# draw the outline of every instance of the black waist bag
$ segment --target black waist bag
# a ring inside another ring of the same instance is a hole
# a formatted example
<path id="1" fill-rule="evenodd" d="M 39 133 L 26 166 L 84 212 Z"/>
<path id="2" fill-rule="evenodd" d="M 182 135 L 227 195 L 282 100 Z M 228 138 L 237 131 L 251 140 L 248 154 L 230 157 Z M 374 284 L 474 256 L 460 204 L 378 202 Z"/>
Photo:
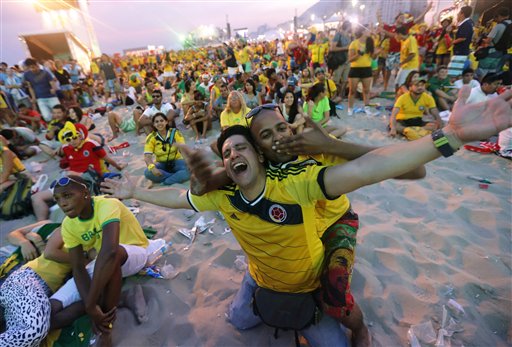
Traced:
<path id="1" fill-rule="evenodd" d="M 309 326 L 318 322 L 320 318 L 320 311 L 314 298 L 313 293 L 290 293 L 278 292 L 258 287 L 253 295 L 253 310 L 256 315 L 260 316 L 262 320 L 266 325 L 280 329 L 287 330 L 301 330 Z"/>

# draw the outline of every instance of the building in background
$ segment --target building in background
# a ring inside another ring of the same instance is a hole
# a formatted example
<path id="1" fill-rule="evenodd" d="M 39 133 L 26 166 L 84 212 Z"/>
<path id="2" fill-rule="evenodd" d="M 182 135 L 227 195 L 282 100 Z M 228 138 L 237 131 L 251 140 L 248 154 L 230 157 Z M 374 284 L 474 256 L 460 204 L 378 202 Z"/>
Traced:
<path id="1" fill-rule="evenodd" d="M 89 69 L 91 58 L 100 56 L 101 52 L 89 12 L 87 0 L 33 0 L 33 4 L 36 11 L 40 13 L 42 24 L 42 30 L 37 33 L 23 34 L 19 36 L 21 41 L 24 43 L 29 55 L 37 59 L 76 59 L 85 70 Z"/>

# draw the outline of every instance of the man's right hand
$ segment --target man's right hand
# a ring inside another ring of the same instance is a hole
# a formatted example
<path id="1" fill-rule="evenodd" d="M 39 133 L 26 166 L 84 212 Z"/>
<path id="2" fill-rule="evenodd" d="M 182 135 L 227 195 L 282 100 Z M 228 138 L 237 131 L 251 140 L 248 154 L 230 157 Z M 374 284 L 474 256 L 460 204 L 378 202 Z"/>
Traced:
<path id="1" fill-rule="evenodd" d="M 121 199 L 129 199 L 133 197 L 135 192 L 136 185 L 130 177 L 129 174 L 124 174 L 124 178 L 120 180 L 118 179 L 112 179 L 106 178 L 101 184 L 101 191 L 104 193 L 109 195 L 114 198 Z"/>
<path id="2" fill-rule="evenodd" d="M 395 137 L 397 136 L 397 132 L 396 128 L 391 128 L 389 131 L 389 136 L 391 137 Z"/>
<path id="3" fill-rule="evenodd" d="M 197 149 L 193 149 L 183 144 L 175 144 L 179 149 L 181 154 L 185 160 L 187 164 L 189 170 L 192 176 L 194 176 L 197 181 L 201 182 L 205 182 L 210 179 L 213 173 L 215 167 L 215 163 L 210 159 L 207 153 L 203 150 Z"/>

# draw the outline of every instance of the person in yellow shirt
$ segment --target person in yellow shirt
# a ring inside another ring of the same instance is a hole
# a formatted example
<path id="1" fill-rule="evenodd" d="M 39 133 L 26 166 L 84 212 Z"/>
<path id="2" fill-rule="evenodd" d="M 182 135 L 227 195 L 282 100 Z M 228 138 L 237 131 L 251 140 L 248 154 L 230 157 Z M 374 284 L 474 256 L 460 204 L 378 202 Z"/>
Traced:
<path id="1" fill-rule="evenodd" d="M 439 129 L 442 125 L 441 119 L 433 97 L 425 92 L 425 85 L 426 81 L 423 79 L 411 79 L 408 92 L 400 96 L 395 103 L 391 114 L 389 135 L 394 137 L 398 134 L 404 134 L 404 130 L 408 127 L 421 127 L 429 132 Z M 434 122 L 425 122 L 422 117 L 428 113 L 434 117 Z"/>
<path id="2" fill-rule="evenodd" d="M 364 108 L 366 114 L 371 115 L 372 113 L 369 107 L 369 97 L 373 73 L 372 72 L 372 59 L 375 54 L 374 42 L 369 33 L 365 28 L 358 28 L 355 33 L 355 39 L 349 46 L 348 60 L 350 63 L 350 68 L 348 76 L 349 84 L 348 109 L 347 114 L 352 117 L 353 113 L 353 109 L 358 83 L 361 82 L 363 87 L 362 92 L 363 96 Z"/>
<path id="3" fill-rule="evenodd" d="M 97 59 L 92 59 L 91 62 L 90 66 L 90 70 L 94 79 L 95 80 L 99 80 L 100 76 L 100 71 L 99 67 L 97 63 Z"/>
<path id="4" fill-rule="evenodd" d="M 144 173 L 146 178 L 155 183 L 161 183 L 164 185 L 170 185 L 183 182 L 189 179 L 190 175 L 185 162 L 182 157 L 176 144 L 185 144 L 185 140 L 180 132 L 175 128 L 171 128 L 167 119 L 163 113 L 156 113 L 152 118 L 152 123 L 155 130 L 147 136 L 144 148 L 144 158 L 147 168 Z M 153 156 L 156 156 L 156 162 L 153 161 Z"/>
<path id="5" fill-rule="evenodd" d="M 101 332 L 100 345 L 111 345 L 111 331 L 121 292 L 122 278 L 136 274 L 145 266 L 147 259 L 146 249 L 148 245 L 148 241 L 140 225 L 135 217 L 121 201 L 100 196 L 91 197 L 85 181 L 79 176 L 70 175 L 53 182 L 51 186 L 55 200 L 66 215 L 62 223 L 62 238 L 69 253 L 74 276 L 51 297 L 52 314 L 67 315 L 77 308 L 74 304 L 82 300 L 87 314 L 90 318 L 95 330 Z M 84 253 L 94 249 L 98 255 L 95 260 L 86 265 Z"/>
<path id="6" fill-rule="evenodd" d="M 438 44 L 435 48 L 436 62 L 437 65 L 448 65 L 450 59 L 451 53 L 450 55 L 451 42 L 452 40 L 450 36 L 449 26 L 452 24 L 452 17 L 448 17 L 441 20 L 441 28 L 437 30 L 436 35 L 435 42 Z"/>
<path id="7" fill-rule="evenodd" d="M 220 126 L 222 130 L 234 125 L 239 125 L 248 126 L 250 123 L 250 121 L 246 119 L 245 115 L 251 110 L 246 106 L 244 98 L 242 93 L 237 91 L 231 91 L 228 97 L 226 107 L 220 116 Z"/>
<path id="8" fill-rule="evenodd" d="M 19 246 L 22 258 L 28 262 L 12 273 L 6 278 L 0 289 L 0 305 L 5 309 L 6 329 L 0 336 L 0 346 L 4 347 L 11 346 L 38 346 L 46 336 L 50 328 L 50 322 L 51 306 L 49 296 L 61 286 L 71 271 L 68 252 L 63 247 L 63 242 L 60 228 L 60 224 L 45 220 L 15 230 L 9 233 L 8 240 L 12 245 Z M 51 233 L 46 244 L 38 232 Z"/>
<path id="9" fill-rule="evenodd" d="M 313 66 L 313 70 L 319 67 L 323 67 L 325 64 L 325 57 L 329 49 L 329 42 L 324 42 L 324 37 L 323 32 L 318 32 L 315 38 L 314 43 L 308 46 L 309 56 L 310 56 L 310 60 Z"/>
<path id="10" fill-rule="evenodd" d="M 396 31 L 397 37 L 401 40 L 400 59 L 400 68 L 398 72 L 397 76 L 395 80 L 395 90 L 404 83 L 409 73 L 414 70 L 419 70 L 419 51 L 417 41 L 414 35 L 409 34 L 407 28 L 403 27 L 399 27 Z"/>
<path id="11" fill-rule="evenodd" d="M 15 153 L 8 148 L 6 144 L 7 142 L 3 136 L 0 136 L 3 141 L 0 141 L 0 193 L 13 184 L 17 180 L 17 175 L 24 171 L 25 171 L 25 167 Z"/>
<path id="12" fill-rule="evenodd" d="M 244 72 L 249 74 L 252 70 L 252 66 L 251 61 L 252 61 L 253 53 L 245 41 L 241 41 L 239 44 L 240 49 L 237 52 L 238 63 L 243 66 L 242 67 Z"/>

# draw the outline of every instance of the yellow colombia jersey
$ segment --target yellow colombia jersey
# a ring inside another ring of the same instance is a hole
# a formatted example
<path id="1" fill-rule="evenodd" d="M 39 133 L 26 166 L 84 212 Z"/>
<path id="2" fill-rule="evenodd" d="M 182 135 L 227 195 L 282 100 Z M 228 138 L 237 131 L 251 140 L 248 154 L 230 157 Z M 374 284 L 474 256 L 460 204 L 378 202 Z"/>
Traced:
<path id="1" fill-rule="evenodd" d="M 206 194 L 198 197 L 188 192 L 188 198 L 191 205 L 196 211 L 216 210 L 221 211 L 249 260 L 249 272 L 259 286 L 282 292 L 307 292 L 318 288 L 323 259 L 323 245 L 317 233 L 315 206 L 317 200 L 326 199 L 322 186 L 325 167 L 313 165 L 305 166 L 291 165 L 285 169 L 274 171 L 268 169 L 264 191 L 254 201 L 248 201 L 234 184 Z"/>
<path id="2" fill-rule="evenodd" d="M 319 237 L 321 237 L 325 231 L 349 210 L 350 206 L 350 201 L 346 195 L 342 195 L 336 199 L 332 200 L 321 199 L 323 200 L 317 200 L 315 209 L 317 222 L 317 232 Z M 300 156 L 295 160 L 290 162 L 277 164 L 269 163 L 269 170 L 274 170 L 285 169 L 291 166 L 300 167 L 305 167 L 310 165 L 327 166 L 333 166 L 347 162 L 347 160 L 339 157 L 321 154 L 317 155 L 311 156 Z"/>
<path id="3" fill-rule="evenodd" d="M 422 93 L 420 97 L 417 101 L 414 101 L 411 96 L 410 92 L 407 92 L 399 97 L 393 106 L 400 109 L 396 117 L 397 120 L 404 120 L 414 118 L 421 118 L 425 113 L 427 111 L 432 108 L 435 108 L 436 106 L 435 102 L 432 96 L 426 93 Z"/>
<path id="4" fill-rule="evenodd" d="M 183 159 L 178 149 L 175 145 L 169 146 L 170 138 L 172 132 L 172 128 L 167 131 L 166 139 L 163 139 L 157 131 L 152 132 L 147 136 L 144 148 L 144 154 L 155 154 L 157 162 L 166 162 L 171 161 L 177 159 Z M 179 131 L 175 130 L 174 138 L 171 143 L 178 143 L 185 144 L 185 140 Z"/>
<path id="5" fill-rule="evenodd" d="M 83 220 L 78 217 L 74 218 L 65 217 L 62 223 L 62 237 L 66 248 L 70 249 L 82 245 L 85 252 L 94 248 L 98 253 L 101 248 L 103 229 L 107 224 L 114 222 L 120 222 L 119 241 L 120 244 L 134 245 L 143 247 L 147 247 L 148 241 L 139 223 L 135 217 L 121 201 L 111 198 L 106 198 L 102 196 L 96 196 L 91 198 L 93 199 L 93 216 L 87 220 Z"/>

